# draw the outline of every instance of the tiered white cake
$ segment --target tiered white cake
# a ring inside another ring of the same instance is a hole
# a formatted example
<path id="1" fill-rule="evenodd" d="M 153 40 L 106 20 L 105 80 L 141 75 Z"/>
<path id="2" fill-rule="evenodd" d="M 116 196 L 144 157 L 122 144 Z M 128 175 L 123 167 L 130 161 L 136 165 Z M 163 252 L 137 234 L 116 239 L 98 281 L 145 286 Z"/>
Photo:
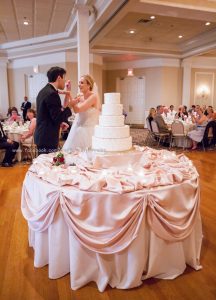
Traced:
<path id="1" fill-rule="evenodd" d="M 125 151 L 131 149 L 132 145 L 132 139 L 130 135 L 130 130 L 128 125 L 124 125 L 123 106 L 120 102 L 120 93 L 104 93 L 104 103 L 102 106 L 102 113 L 99 118 L 99 125 L 95 126 L 94 136 L 92 138 L 92 149 L 102 149 L 106 151 Z"/>

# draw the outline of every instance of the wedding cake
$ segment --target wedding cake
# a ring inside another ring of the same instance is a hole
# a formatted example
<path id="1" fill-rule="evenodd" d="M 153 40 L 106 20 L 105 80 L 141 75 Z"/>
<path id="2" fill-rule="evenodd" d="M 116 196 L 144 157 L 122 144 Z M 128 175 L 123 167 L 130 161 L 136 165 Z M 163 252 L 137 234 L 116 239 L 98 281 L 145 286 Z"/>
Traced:
<path id="1" fill-rule="evenodd" d="M 124 125 L 123 105 L 120 102 L 120 93 L 104 93 L 104 103 L 102 106 L 102 112 L 99 118 L 99 125 L 95 126 L 94 134 L 92 138 L 92 148 L 98 150 L 103 150 L 112 152 L 113 151 L 125 151 L 131 149 L 132 145 L 132 138 L 130 135 L 130 129 L 128 125 Z"/>

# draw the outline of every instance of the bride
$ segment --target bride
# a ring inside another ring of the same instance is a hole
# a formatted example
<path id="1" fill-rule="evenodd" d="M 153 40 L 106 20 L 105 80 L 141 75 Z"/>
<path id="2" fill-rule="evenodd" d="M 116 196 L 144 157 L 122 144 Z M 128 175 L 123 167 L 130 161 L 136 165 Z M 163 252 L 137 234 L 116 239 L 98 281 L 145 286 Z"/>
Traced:
<path id="1" fill-rule="evenodd" d="M 91 147 L 92 141 L 92 136 L 94 132 L 94 128 L 98 123 L 101 106 L 100 101 L 98 94 L 94 90 L 95 84 L 93 78 L 89 75 L 85 75 L 80 78 L 79 85 L 80 93 L 83 95 L 78 97 L 79 102 L 73 106 L 73 109 L 76 114 L 76 116 L 68 136 L 63 148 L 64 151 L 72 151 L 78 148 L 82 150 Z"/>

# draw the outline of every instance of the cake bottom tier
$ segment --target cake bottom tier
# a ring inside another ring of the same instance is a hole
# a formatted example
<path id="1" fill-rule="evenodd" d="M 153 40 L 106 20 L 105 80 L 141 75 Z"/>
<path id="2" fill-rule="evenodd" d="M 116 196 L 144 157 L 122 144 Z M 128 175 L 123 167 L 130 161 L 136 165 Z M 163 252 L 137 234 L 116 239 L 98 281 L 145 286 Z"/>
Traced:
<path id="1" fill-rule="evenodd" d="M 109 138 L 103 139 L 105 138 L 100 138 L 93 136 L 92 139 L 92 149 L 97 150 L 101 150 L 113 152 L 111 151 L 123 151 L 130 150 L 132 147 L 132 137 L 122 138 L 116 139 L 118 138 L 112 139 L 114 138 Z"/>

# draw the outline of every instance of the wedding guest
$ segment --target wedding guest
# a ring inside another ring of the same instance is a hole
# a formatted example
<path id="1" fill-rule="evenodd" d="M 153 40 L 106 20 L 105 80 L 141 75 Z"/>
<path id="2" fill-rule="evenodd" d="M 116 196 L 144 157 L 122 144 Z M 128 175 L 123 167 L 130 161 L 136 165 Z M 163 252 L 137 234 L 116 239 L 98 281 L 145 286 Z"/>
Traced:
<path id="1" fill-rule="evenodd" d="M 163 107 L 162 105 L 158 105 L 157 108 L 157 113 L 154 119 L 156 122 L 158 126 L 159 132 L 162 133 L 169 133 L 168 127 L 164 120 L 162 116 L 163 111 Z"/>
<path id="2" fill-rule="evenodd" d="M 174 109 L 174 105 L 170 105 L 169 110 L 169 114 L 172 119 L 174 119 L 176 114 L 176 111 Z"/>
<path id="3" fill-rule="evenodd" d="M 27 113 L 27 110 L 31 108 L 31 102 L 28 101 L 28 97 L 26 96 L 24 96 L 24 102 L 22 102 L 21 109 L 23 113 L 23 117 L 24 123 L 27 119 L 26 117 Z"/>
<path id="4" fill-rule="evenodd" d="M 176 117 L 178 119 L 180 119 L 184 121 L 188 116 L 187 107 L 188 106 L 182 105 L 180 107 L 179 105 L 178 113 Z"/>
<path id="5" fill-rule="evenodd" d="M 59 132 L 61 124 L 67 121 L 68 117 L 72 115 L 71 109 L 74 105 L 78 103 L 78 99 L 72 99 L 69 91 L 65 93 L 65 97 L 64 104 L 62 107 L 60 97 L 57 89 L 63 90 L 65 87 L 65 79 L 66 71 L 62 68 L 56 66 L 49 69 L 47 73 L 48 83 L 39 93 L 36 100 L 37 114 L 37 119 L 35 132 L 34 136 L 35 140 L 38 150 L 38 154 L 44 153 L 48 153 L 57 151 L 58 147 L 59 136 Z"/>
<path id="6" fill-rule="evenodd" d="M 156 115 L 156 109 L 154 108 L 150 108 L 149 113 L 147 117 L 148 120 L 150 125 L 151 131 L 152 129 L 151 123 L 153 119 L 154 121 L 154 119 Z"/>
<path id="7" fill-rule="evenodd" d="M 179 119 L 185 120 L 184 119 L 183 108 L 182 104 L 180 107 L 179 105 L 178 112 L 176 115 L 176 118 Z"/>
<path id="8" fill-rule="evenodd" d="M 27 117 L 30 121 L 29 128 L 28 127 L 28 132 L 22 135 L 21 138 L 21 142 L 30 143 L 32 142 L 32 138 L 36 127 L 36 114 L 35 110 L 31 109 L 28 109 L 27 112 Z"/>
<path id="9" fill-rule="evenodd" d="M 188 132 L 188 135 L 189 137 L 192 141 L 192 148 L 190 149 L 194 150 L 197 148 L 197 144 L 202 141 L 207 123 L 208 123 L 208 118 L 205 116 L 201 107 L 199 107 L 198 111 L 197 109 L 197 114 L 196 116 L 192 115 L 192 122 L 196 124 L 196 129 Z"/>
<path id="10" fill-rule="evenodd" d="M 22 122 L 22 118 L 21 117 L 18 113 L 18 111 L 16 107 L 12 107 L 10 111 L 10 115 L 7 121 L 9 123 L 18 122 Z"/>
<path id="11" fill-rule="evenodd" d="M 30 122 L 28 129 L 28 132 L 22 135 L 20 140 L 22 145 L 22 160 L 31 160 L 31 156 L 29 150 L 33 142 L 33 137 L 36 126 L 36 114 L 35 110 L 31 109 L 28 109 L 27 112 L 27 117 Z"/>
<path id="12" fill-rule="evenodd" d="M 2 126 L 0 122 L 0 149 L 4 149 L 6 150 L 5 155 L 3 161 L 1 165 L 3 167 L 11 167 L 13 166 L 12 161 L 15 156 L 17 150 L 19 146 L 19 143 L 11 140 L 11 139 L 8 138 L 6 134 L 5 134 Z"/>
<path id="13" fill-rule="evenodd" d="M 207 106 L 209 107 L 205 110 L 207 111 L 207 116 L 206 114 L 208 121 L 210 121 L 215 120 L 215 116 L 214 111 L 212 107 L 213 106 Z"/>

